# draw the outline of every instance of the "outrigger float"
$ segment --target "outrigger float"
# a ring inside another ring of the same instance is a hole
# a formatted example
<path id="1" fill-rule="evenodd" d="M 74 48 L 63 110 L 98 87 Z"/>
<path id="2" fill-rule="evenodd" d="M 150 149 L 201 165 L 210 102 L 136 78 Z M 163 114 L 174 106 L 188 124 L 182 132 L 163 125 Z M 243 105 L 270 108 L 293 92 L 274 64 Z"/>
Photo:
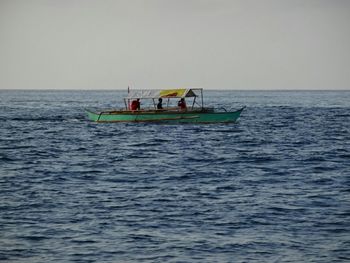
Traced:
<path id="1" fill-rule="evenodd" d="M 245 107 L 246 106 L 234 111 L 228 111 L 221 107 L 219 111 L 211 107 L 204 107 L 203 100 L 203 88 L 192 88 L 190 89 L 177 89 L 155 90 L 132 90 L 128 92 L 128 96 L 124 98 L 125 109 L 117 110 L 104 110 L 98 111 L 86 110 L 89 120 L 97 122 L 169 122 L 192 123 L 228 123 L 237 121 Z M 137 110 L 131 110 L 130 106 L 130 102 L 136 99 L 146 100 L 145 99 L 151 100 L 153 104 L 150 108 Z M 174 99 L 182 99 L 180 98 L 187 99 L 187 105 L 186 109 L 181 109 L 178 107 L 171 106 L 171 102 Z M 157 109 L 157 101 L 160 97 L 163 101 L 163 109 Z"/>

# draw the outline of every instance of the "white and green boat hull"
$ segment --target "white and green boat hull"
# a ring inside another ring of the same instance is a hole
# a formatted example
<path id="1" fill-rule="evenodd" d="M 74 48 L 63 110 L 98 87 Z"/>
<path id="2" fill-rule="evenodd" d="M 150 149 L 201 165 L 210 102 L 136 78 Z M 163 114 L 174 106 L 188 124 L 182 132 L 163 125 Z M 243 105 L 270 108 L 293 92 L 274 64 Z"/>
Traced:
<path id="1" fill-rule="evenodd" d="M 92 121 L 97 122 L 169 122 L 192 123 L 223 123 L 236 122 L 244 108 L 244 107 L 236 111 L 228 112 L 213 112 L 204 110 L 194 111 L 183 111 L 185 112 L 177 111 L 115 111 L 111 110 L 107 111 L 94 112 L 87 109 L 88 118 Z"/>

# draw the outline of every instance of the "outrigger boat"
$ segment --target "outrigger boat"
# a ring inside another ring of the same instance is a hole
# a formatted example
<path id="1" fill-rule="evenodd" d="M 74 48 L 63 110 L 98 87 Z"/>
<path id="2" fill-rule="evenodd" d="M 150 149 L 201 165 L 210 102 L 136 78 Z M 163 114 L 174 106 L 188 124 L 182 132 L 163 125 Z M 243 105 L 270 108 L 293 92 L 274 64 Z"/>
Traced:
<path id="1" fill-rule="evenodd" d="M 235 111 L 228 111 L 222 107 L 222 111 L 209 107 L 204 107 L 203 100 L 203 88 L 192 88 L 190 89 L 177 89 L 155 90 L 132 90 L 128 92 L 128 96 L 124 98 L 125 109 L 115 110 L 104 110 L 98 111 L 86 110 L 89 119 L 96 122 L 169 122 L 192 123 L 223 123 L 236 122 L 240 116 L 245 106 Z M 130 102 L 137 99 L 145 100 L 146 99 L 150 100 L 154 103 L 150 108 L 137 110 L 131 110 Z M 174 99 L 180 99 L 182 98 L 187 100 L 187 105 L 186 109 L 181 109 L 178 107 L 171 106 L 171 101 Z M 157 109 L 156 101 L 161 97 L 163 101 L 163 109 Z"/>

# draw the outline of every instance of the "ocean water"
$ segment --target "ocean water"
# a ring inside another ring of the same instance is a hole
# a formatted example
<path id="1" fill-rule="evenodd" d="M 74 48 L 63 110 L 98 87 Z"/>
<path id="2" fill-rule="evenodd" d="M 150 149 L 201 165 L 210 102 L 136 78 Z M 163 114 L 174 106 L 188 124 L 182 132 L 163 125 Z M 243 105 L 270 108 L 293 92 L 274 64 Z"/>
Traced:
<path id="1" fill-rule="evenodd" d="M 232 124 L 96 124 L 87 120 L 83 108 L 122 108 L 124 91 L 5 91 L 0 92 L 0 261 L 9 262 L 325 262 L 350 262 L 350 91 L 209 91 L 205 93 L 206 104 L 217 107 L 238 108 L 242 105 L 247 106 L 238 123 Z"/>

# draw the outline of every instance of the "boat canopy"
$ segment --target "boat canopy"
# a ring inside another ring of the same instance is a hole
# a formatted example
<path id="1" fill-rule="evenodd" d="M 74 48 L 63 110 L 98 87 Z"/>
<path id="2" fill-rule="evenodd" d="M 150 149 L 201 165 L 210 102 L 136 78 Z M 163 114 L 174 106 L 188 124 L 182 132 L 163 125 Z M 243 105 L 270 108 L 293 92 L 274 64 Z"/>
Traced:
<path id="1" fill-rule="evenodd" d="M 153 90 L 130 90 L 127 97 L 124 99 L 137 99 L 135 98 L 144 99 L 148 99 L 169 98 L 180 98 L 191 97 L 195 97 L 200 96 L 194 92 L 196 91 L 200 91 L 198 92 L 202 93 L 202 89 L 200 88 L 192 88 L 188 89 L 182 88 L 184 89 L 173 89 Z"/>

